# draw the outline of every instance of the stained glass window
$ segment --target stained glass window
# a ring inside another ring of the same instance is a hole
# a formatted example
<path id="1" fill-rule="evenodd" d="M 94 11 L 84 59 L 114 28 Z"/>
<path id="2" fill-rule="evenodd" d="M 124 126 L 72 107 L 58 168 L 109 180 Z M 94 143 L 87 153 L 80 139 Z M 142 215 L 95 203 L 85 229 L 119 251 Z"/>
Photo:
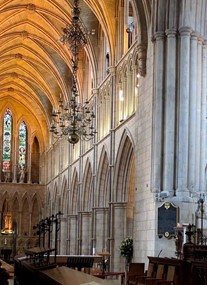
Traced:
<path id="1" fill-rule="evenodd" d="M 26 167 L 26 155 L 27 139 L 27 128 L 25 123 L 24 121 L 20 124 L 19 131 L 19 168 L 21 169 L 25 169 Z"/>
<path id="2" fill-rule="evenodd" d="M 12 131 L 12 114 L 10 110 L 8 109 L 7 109 L 4 115 L 3 128 L 3 170 L 4 172 L 12 170 L 11 169 L 11 149 Z"/>

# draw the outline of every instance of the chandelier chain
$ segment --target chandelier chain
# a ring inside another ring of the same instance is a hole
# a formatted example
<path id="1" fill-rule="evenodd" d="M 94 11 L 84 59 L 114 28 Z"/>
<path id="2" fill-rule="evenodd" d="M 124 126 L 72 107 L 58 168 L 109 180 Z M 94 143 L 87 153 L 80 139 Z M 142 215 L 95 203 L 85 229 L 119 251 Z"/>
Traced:
<path id="1" fill-rule="evenodd" d="M 87 100 L 85 103 L 80 103 L 78 99 L 79 97 L 77 74 L 78 72 L 78 55 L 81 49 L 87 44 L 87 40 L 84 32 L 83 31 L 79 16 L 80 16 L 80 9 L 78 5 L 79 1 L 78 0 L 74 0 L 72 14 L 73 14 L 72 21 L 71 25 L 67 25 L 63 30 L 63 34 L 60 40 L 63 44 L 67 44 L 72 55 L 72 79 L 71 94 L 69 102 L 63 104 L 63 100 L 60 94 L 58 110 L 53 109 L 52 114 L 52 122 L 50 128 L 50 130 L 55 138 L 60 138 L 64 137 L 73 145 L 77 143 L 81 139 L 87 141 L 93 139 L 96 133 L 97 133 L 95 129 L 94 124 L 95 115 L 92 107 L 92 103 Z"/>

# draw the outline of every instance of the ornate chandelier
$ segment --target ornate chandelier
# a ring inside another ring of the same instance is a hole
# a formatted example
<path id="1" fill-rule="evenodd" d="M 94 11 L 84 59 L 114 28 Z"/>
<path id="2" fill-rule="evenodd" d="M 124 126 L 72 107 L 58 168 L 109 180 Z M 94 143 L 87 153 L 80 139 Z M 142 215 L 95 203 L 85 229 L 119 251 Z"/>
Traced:
<path id="1" fill-rule="evenodd" d="M 52 116 L 52 122 L 50 128 L 50 132 L 57 138 L 65 137 L 72 145 L 77 144 L 80 139 L 88 141 L 94 138 L 96 131 L 94 126 L 94 122 L 95 116 L 92 106 L 88 100 L 83 104 L 78 101 L 79 95 L 77 84 L 78 58 L 79 51 L 87 44 L 86 36 L 82 29 L 79 18 L 80 14 L 80 9 L 78 5 L 79 0 L 74 0 L 73 5 L 73 11 L 72 9 L 73 16 L 71 25 L 66 26 L 63 30 L 63 34 L 60 40 L 63 44 L 67 44 L 72 54 L 72 81 L 71 96 L 69 102 L 64 104 L 61 95 L 60 96 L 58 109 L 56 112 L 53 107 Z"/>

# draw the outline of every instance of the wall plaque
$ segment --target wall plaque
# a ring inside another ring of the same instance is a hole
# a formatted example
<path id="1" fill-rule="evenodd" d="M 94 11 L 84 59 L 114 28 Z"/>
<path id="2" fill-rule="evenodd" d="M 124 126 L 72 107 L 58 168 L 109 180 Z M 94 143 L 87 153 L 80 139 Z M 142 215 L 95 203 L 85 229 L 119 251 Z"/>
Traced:
<path id="1" fill-rule="evenodd" d="M 170 238 L 175 235 L 175 232 L 174 227 L 176 227 L 178 222 L 179 216 L 179 208 L 173 204 L 169 202 L 164 202 L 158 209 L 158 236 L 161 238 L 163 236 L 169 239 Z"/>

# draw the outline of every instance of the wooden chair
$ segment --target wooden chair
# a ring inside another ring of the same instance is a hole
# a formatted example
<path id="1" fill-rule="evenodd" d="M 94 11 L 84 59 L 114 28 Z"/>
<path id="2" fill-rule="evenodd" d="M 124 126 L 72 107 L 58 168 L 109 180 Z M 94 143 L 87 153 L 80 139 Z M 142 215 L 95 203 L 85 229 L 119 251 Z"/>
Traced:
<path id="1" fill-rule="evenodd" d="M 154 285 L 154 282 L 156 282 L 156 280 L 159 280 L 164 278 L 164 274 L 165 266 L 164 264 L 158 264 L 156 275 L 155 277 L 151 277 L 146 279 L 145 282 L 146 285 Z"/>
<path id="2" fill-rule="evenodd" d="M 148 268 L 145 274 L 141 276 L 136 276 L 135 281 L 135 283 L 133 284 L 138 285 L 145 285 L 145 282 L 146 278 L 149 278 L 154 276 L 155 274 L 155 264 L 150 262 L 149 261 Z"/>
<path id="3" fill-rule="evenodd" d="M 177 278 L 176 274 L 176 270 L 175 266 L 170 266 L 169 264 L 167 271 L 167 273 L 166 280 L 158 280 L 153 284 L 156 285 L 176 285 L 177 283 L 176 276 Z"/>
<path id="4" fill-rule="evenodd" d="M 143 263 L 130 263 L 129 265 L 129 269 L 127 273 L 127 284 L 130 285 L 135 285 L 136 281 L 136 277 L 141 276 L 145 275 L 144 274 L 144 270 L 145 264 Z"/>
<path id="5" fill-rule="evenodd" d="M 154 280 L 163 279 L 164 271 L 165 266 L 162 264 L 158 264 L 156 274 L 153 273 L 151 277 L 146 276 L 145 278 L 141 279 L 137 278 L 137 285 L 151 285 Z"/>

